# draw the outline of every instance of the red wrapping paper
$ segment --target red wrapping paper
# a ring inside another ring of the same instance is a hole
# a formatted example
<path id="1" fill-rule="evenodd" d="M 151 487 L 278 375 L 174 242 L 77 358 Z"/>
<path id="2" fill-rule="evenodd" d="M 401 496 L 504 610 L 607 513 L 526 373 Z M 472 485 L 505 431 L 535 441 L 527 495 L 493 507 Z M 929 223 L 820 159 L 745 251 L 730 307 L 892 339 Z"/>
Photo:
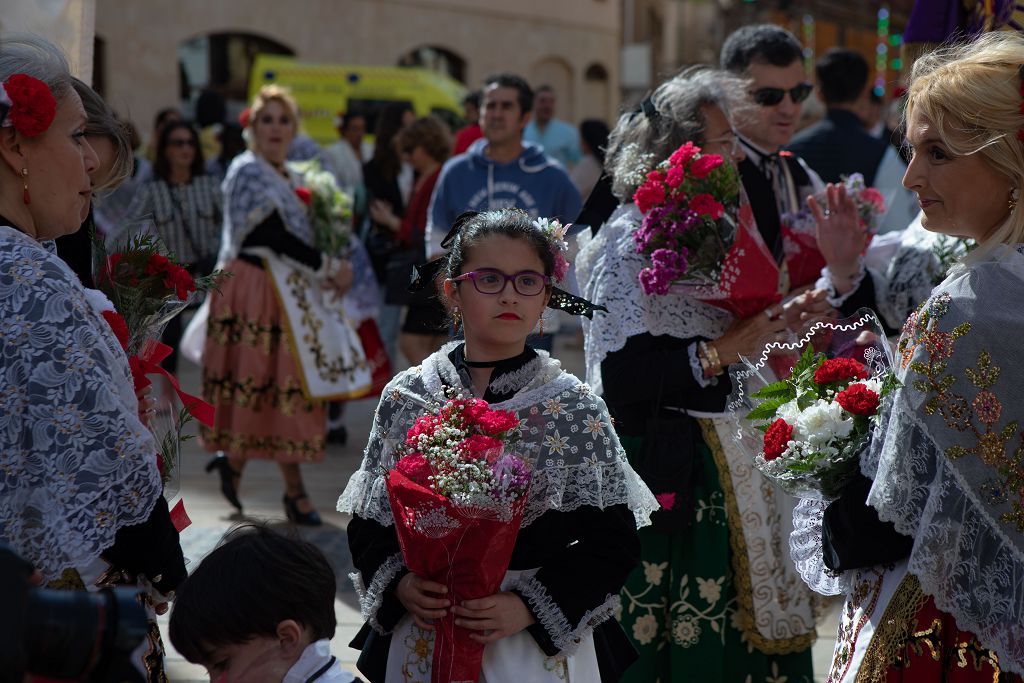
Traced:
<path id="1" fill-rule="evenodd" d="M 367 392 L 366 396 L 379 395 L 392 377 L 391 364 L 377 324 L 371 317 L 359 325 L 357 332 L 363 347 L 372 375 L 372 388 Z"/>
<path id="2" fill-rule="evenodd" d="M 794 289 L 815 283 L 819 277 L 826 263 L 818 248 L 816 236 L 792 230 L 789 226 L 783 224 L 782 231 L 786 262 L 790 281 L 790 288 Z"/>
<path id="3" fill-rule="evenodd" d="M 471 516 L 444 497 L 417 483 L 397 470 L 392 468 L 387 479 L 388 492 L 398 538 L 407 567 L 420 577 L 447 585 L 447 596 L 454 606 L 466 600 L 490 596 L 497 592 L 507 570 L 522 520 L 526 495 L 516 504 L 511 519 L 504 521 Z M 480 676 L 484 646 L 469 638 L 471 631 L 454 625 L 454 617 L 450 611 L 436 623 L 430 683 L 476 683 Z"/>
<path id="4" fill-rule="evenodd" d="M 774 258 L 758 232 L 749 203 L 744 203 L 739 206 L 736 235 L 729 251 L 724 258 L 717 287 L 698 288 L 694 295 L 700 300 L 728 311 L 741 320 L 761 312 L 769 306 L 782 300 L 779 290 L 779 270 Z"/>

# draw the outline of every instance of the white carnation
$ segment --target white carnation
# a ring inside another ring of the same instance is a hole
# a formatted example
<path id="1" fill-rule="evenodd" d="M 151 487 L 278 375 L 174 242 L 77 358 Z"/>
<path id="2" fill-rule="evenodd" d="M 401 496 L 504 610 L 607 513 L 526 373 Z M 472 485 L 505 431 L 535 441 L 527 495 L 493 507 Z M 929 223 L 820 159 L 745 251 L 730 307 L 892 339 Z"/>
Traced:
<path id="1" fill-rule="evenodd" d="M 776 412 L 776 417 L 784 420 L 790 425 L 794 425 L 801 414 L 796 398 L 778 408 Z"/>
<path id="2" fill-rule="evenodd" d="M 849 436 L 854 426 L 852 418 L 847 415 L 839 404 L 820 399 L 801 412 L 795 421 L 793 438 L 807 442 L 816 449 L 821 449 L 827 446 L 834 437 L 845 438 Z"/>

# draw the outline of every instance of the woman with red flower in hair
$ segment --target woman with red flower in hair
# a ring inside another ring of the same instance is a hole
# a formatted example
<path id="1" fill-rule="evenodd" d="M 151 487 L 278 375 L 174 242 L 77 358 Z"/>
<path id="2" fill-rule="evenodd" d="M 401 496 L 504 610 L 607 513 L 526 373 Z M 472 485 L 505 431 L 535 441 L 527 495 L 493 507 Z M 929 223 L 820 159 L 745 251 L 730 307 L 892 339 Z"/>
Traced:
<path id="1" fill-rule="evenodd" d="M 305 490 L 299 464 L 320 462 L 325 456 L 327 402 L 366 395 L 372 388 L 371 373 L 363 347 L 348 316 L 350 299 L 361 283 L 354 283 L 351 261 L 318 250 L 306 194 L 302 172 L 286 164 L 288 149 L 299 129 L 298 108 L 289 91 L 278 86 L 264 86 L 254 100 L 250 113 L 251 149 L 233 160 L 224 182 L 224 220 L 219 267 L 233 274 L 210 296 L 184 336 L 201 329 L 206 335 L 202 350 L 203 397 L 216 407 L 215 426 L 200 431 L 204 448 L 218 453 L 206 469 L 219 471 L 223 495 L 241 511 L 237 490 L 245 462 L 254 458 L 276 460 L 285 484 L 283 503 L 288 520 L 298 524 L 318 526 L 322 522 Z"/>
<path id="2" fill-rule="evenodd" d="M 93 590 L 123 584 L 144 588 L 144 602 L 152 611 L 165 611 L 169 597 L 186 576 L 181 548 L 162 491 L 153 437 L 143 424 L 127 358 L 117 337 L 125 330 L 112 328 L 103 314 L 112 307 L 98 291 L 86 289 L 71 268 L 57 256 L 54 239 L 79 231 L 91 200 L 91 176 L 102 183 L 101 162 L 88 139 L 89 120 L 62 53 L 41 37 L 5 35 L 0 44 L 0 472 L 0 540 L 33 564 L 50 586 Z M 140 648 L 137 663 L 152 681 L 165 680 L 158 631 L 150 634 L 149 648 Z M 50 662 L 56 669 L 68 663 L 58 656 Z M 6 615 L 14 623 L 26 623 L 17 614 Z"/>

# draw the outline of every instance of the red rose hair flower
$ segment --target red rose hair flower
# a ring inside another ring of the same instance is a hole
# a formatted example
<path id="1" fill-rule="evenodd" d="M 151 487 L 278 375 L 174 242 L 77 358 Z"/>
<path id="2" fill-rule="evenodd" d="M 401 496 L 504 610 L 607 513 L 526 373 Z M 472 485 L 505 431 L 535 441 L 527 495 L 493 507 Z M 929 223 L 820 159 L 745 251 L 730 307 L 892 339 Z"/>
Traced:
<path id="1" fill-rule="evenodd" d="M 766 431 L 764 437 L 764 460 L 773 460 L 781 456 L 786 450 L 788 446 L 788 442 L 792 439 L 793 427 L 784 420 L 780 418 L 771 424 Z"/>
<path id="2" fill-rule="evenodd" d="M 867 369 L 862 362 L 847 358 L 828 359 L 817 369 L 814 375 L 814 382 L 820 385 L 847 380 L 866 379 L 870 376 Z"/>
<path id="3" fill-rule="evenodd" d="M 836 400 L 844 410 L 853 415 L 870 416 L 876 414 L 880 400 L 879 394 L 859 382 L 851 385 L 837 395 Z"/>
<path id="4" fill-rule="evenodd" d="M 298 187 L 295 189 L 295 193 L 298 198 L 304 205 L 309 206 L 312 204 L 313 197 L 311 192 L 308 188 L 302 187 Z"/>
<path id="5" fill-rule="evenodd" d="M 7 117 L 7 122 L 14 127 L 17 132 L 27 137 L 34 137 L 43 133 L 51 126 L 56 114 L 56 101 L 48 86 L 43 81 L 25 74 L 14 74 L 7 79 L 3 85 L 11 105 Z"/>

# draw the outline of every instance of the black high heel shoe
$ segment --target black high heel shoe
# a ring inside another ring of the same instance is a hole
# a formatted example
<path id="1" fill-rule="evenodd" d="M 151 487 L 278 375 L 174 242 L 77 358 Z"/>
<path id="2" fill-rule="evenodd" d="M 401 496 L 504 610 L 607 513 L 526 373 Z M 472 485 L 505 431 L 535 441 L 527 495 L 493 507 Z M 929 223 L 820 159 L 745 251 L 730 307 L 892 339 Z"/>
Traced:
<path id="1" fill-rule="evenodd" d="M 227 456 L 222 453 L 218 453 L 205 467 L 205 471 L 209 473 L 216 469 L 220 478 L 220 485 L 221 491 L 226 500 L 241 513 L 243 508 L 237 494 L 235 482 L 235 478 L 240 476 L 241 473 L 233 469 Z"/>
<path id="2" fill-rule="evenodd" d="M 303 513 L 298 509 L 297 502 L 302 499 L 308 499 L 308 495 L 304 492 L 294 497 L 289 497 L 286 492 L 283 497 L 283 501 L 287 519 L 292 523 L 305 526 L 318 526 L 322 525 L 322 520 L 317 511 L 313 510 L 307 513 Z"/>

